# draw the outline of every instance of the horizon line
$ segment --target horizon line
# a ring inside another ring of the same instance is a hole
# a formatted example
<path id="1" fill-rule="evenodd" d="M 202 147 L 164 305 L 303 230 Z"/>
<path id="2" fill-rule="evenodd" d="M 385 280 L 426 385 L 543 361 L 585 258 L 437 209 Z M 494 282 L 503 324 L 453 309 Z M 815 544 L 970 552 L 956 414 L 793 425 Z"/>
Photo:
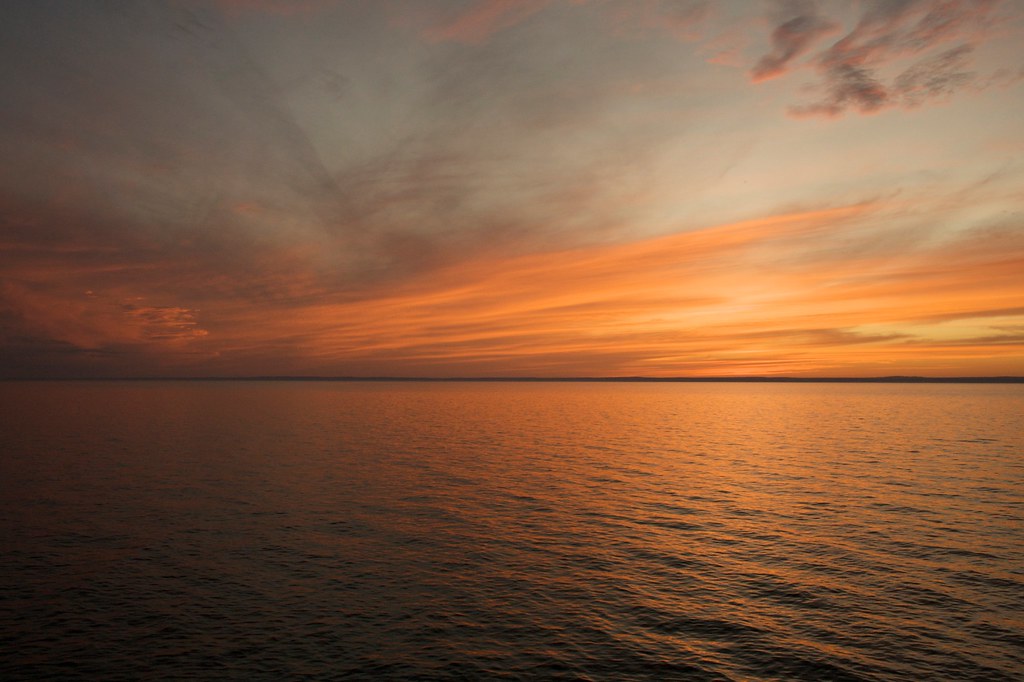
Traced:
<path id="1" fill-rule="evenodd" d="M 911 375 L 896 375 L 865 377 L 847 377 L 735 376 L 669 377 L 625 376 L 546 377 L 542 376 L 510 377 L 495 376 L 465 377 L 356 376 L 253 375 L 249 376 L 152 376 L 130 377 L 106 376 L 78 377 L 0 377 L 0 381 L 239 381 L 305 381 L 334 382 L 464 382 L 611 383 L 1024 383 L 1024 376 L 1001 375 L 997 376 L 963 376 L 931 377 Z"/>

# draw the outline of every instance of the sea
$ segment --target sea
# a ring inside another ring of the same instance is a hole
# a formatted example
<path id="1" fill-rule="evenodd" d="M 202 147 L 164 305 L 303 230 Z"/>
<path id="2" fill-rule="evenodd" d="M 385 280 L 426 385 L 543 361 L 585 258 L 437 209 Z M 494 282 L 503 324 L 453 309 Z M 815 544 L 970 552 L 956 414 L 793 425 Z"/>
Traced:
<path id="1" fill-rule="evenodd" d="M 0 679 L 735 680 L 1024 680 L 1024 384 L 166 381 L 15 382 L 0 383 Z"/>

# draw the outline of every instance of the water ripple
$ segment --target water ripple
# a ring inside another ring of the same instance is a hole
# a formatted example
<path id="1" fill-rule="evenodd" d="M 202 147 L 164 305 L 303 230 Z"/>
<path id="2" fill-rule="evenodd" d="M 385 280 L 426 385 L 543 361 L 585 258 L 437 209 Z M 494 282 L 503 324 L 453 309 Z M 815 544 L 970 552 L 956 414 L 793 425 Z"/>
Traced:
<path id="1" fill-rule="evenodd" d="M 1024 467 L 1024 440 L 1017 426 L 1024 395 L 1016 386 L 309 384 L 48 384 L 3 386 L 5 456 L 0 461 L 0 507 L 7 522 L 0 564 L 0 678 L 9 679 L 267 678 L 374 679 L 1016 680 L 1024 677 Z"/>

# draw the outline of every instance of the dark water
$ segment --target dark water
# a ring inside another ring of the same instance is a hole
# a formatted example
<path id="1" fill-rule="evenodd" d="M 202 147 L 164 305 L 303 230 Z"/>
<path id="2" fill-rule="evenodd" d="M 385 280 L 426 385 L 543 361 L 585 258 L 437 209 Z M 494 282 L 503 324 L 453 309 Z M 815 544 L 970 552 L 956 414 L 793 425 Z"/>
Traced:
<path id="1" fill-rule="evenodd" d="M 968 385 L 189 383 L 2 383 L 0 678 L 117 679 L 340 677 L 441 679 L 1021 680 L 1024 672 L 1024 386 Z"/>

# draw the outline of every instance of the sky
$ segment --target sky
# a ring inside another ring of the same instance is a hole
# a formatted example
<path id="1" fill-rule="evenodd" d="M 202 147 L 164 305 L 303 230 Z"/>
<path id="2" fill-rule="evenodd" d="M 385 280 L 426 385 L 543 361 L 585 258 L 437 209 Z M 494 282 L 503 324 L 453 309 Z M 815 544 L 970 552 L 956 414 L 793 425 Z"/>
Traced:
<path id="1" fill-rule="evenodd" d="M 0 147 L 0 377 L 295 376 L 516 377 L 634 376 L 1024 376 L 1024 4 L 1013 0 L 460 0 L 33 0 L 0 6 Z"/>

